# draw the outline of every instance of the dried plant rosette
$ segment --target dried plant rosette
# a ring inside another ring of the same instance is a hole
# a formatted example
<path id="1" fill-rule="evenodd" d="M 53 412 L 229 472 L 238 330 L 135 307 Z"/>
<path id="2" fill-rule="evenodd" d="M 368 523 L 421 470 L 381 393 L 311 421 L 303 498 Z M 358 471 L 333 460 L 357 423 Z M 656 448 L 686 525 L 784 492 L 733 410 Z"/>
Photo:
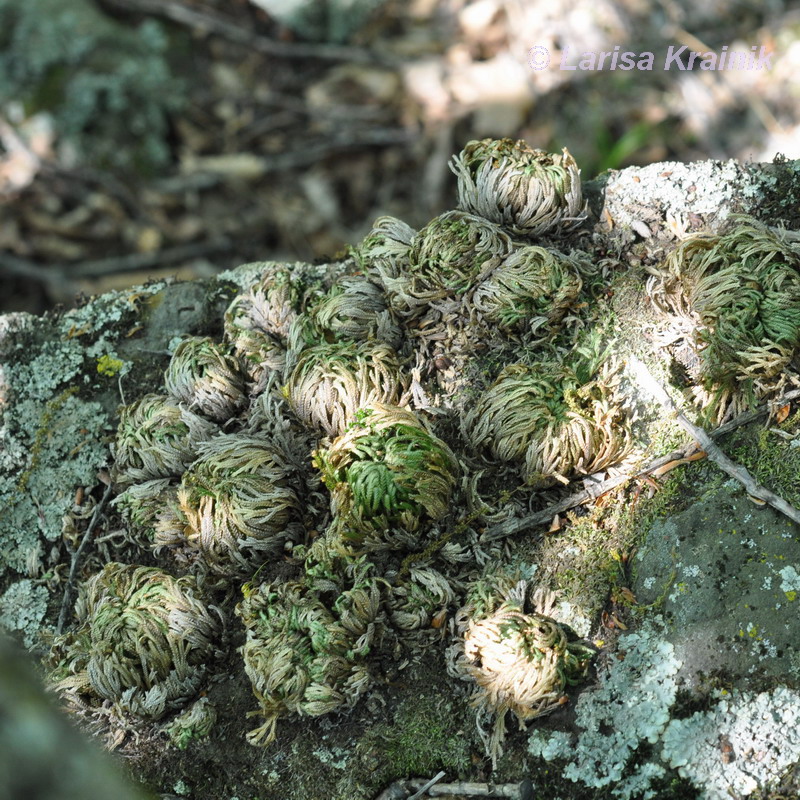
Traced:
<path id="1" fill-rule="evenodd" d="M 379 586 L 367 565 L 362 568 L 344 592 L 323 594 L 312 590 L 303 582 L 263 584 L 255 589 L 245 586 L 245 597 L 236 610 L 247 631 L 247 640 L 242 649 L 246 672 L 260 707 L 258 713 L 266 721 L 247 735 L 250 744 L 267 745 L 275 740 L 278 718 L 289 713 L 305 716 L 317 716 L 353 707 L 369 686 L 370 678 L 365 660 L 379 632 L 382 614 Z"/>
<path id="2" fill-rule="evenodd" d="M 237 414 L 244 402 L 244 380 L 235 358 L 230 355 L 225 347 L 208 338 L 190 337 L 181 342 L 177 347 L 165 372 L 165 383 L 167 391 L 170 395 L 202 415 L 219 422 L 225 422 Z"/>
<path id="3" fill-rule="evenodd" d="M 289 378 L 284 393 L 293 412 L 304 425 L 328 436 L 336 436 L 342 433 L 359 408 L 375 403 L 400 403 L 403 391 L 400 366 L 395 350 L 382 343 L 359 344 L 344 342 L 319 345 L 303 352 Z"/>
<path id="4" fill-rule="evenodd" d="M 113 703 L 118 710 L 152 719 L 159 719 L 167 712 L 184 706 L 201 688 L 207 674 L 209 664 L 216 654 L 224 626 L 221 610 L 203 602 L 201 589 L 195 577 L 174 578 L 158 569 L 112 562 L 82 585 L 77 608 L 79 627 L 56 641 L 52 658 L 57 663 L 50 677 L 54 689 L 59 692 L 73 692 Z"/>
<path id="5" fill-rule="evenodd" d="M 553 711 L 565 701 L 565 689 L 583 680 L 594 652 L 590 647 L 570 639 L 565 628 L 552 617 L 555 595 L 539 589 L 529 598 L 529 585 L 523 579 L 499 596 L 507 582 L 499 579 L 493 587 L 490 581 L 479 581 L 468 598 L 467 603 L 456 615 L 459 638 L 450 667 L 451 671 L 463 679 L 474 681 L 473 705 L 496 716 L 492 734 L 486 737 L 487 748 L 494 761 L 500 755 L 505 733 L 505 715 L 509 710 L 516 716 L 522 730 L 524 723 Z"/>
<path id="6" fill-rule="evenodd" d="M 267 559 L 281 553 L 296 532 L 299 501 L 291 480 L 292 467 L 276 449 L 260 438 L 241 434 L 219 435 L 202 447 L 200 457 L 183 476 L 177 497 L 181 509 L 169 517 L 161 517 L 156 527 L 155 547 L 182 546 L 201 557 L 204 564 L 217 574 L 247 577 Z"/>
<path id="7" fill-rule="evenodd" d="M 477 449 L 489 451 L 499 461 L 523 462 L 523 479 L 533 487 L 540 488 L 558 481 L 566 484 L 572 474 L 591 474 L 619 462 L 631 450 L 631 436 L 621 397 L 618 392 L 619 370 L 615 363 L 607 362 L 596 373 L 592 364 L 579 361 L 573 366 L 557 362 L 542 362 L 532 365 L 516 364 L 505 367 L 492 385 L 480 395 L 476 403 L 465 415 L 463 425 L 465 435 Z"/>
<path id="8" fill-rule="evenodd" d="M 313 462 L 321 472 L 323 480 L 331 492 L 333 512 L 345 539 L 355 546 L 386 547 L 387 534 L 396 527 L 410 533 L 416 531 L 424 520 L 439 520 L 447 513 L 459 471 L 458 461 L 447 445 L 431 433 L 413 412 L 389 405 L 375 404 L 358 411 L 353 422 L 343 434 L 332 442 L 329 448 L 314 452 Z"/>
<path id="9" fill-rule="evenodd" d="M 681 243 L 648 282 L 648 292 L 657 308 L 676 319 L 674 340 L 682 336 L 699 359 L 697 376 L 704 385 L 698 397 L 704 405 L 715 405 L 718 420 L 742 407 L 777 384 L 800 347 L 800 255 L 778 235 L 750 218 L 738 218 L 727 234 L 716 236 L 695 236 Z"/>
<path id="10" fill-rule="evenodd" d="M 469 142 L 460 153 L 452 159 L 450 165 L 458 180 L 458 207 L 464 211 L 480 216 L 507 229 L 516 235 L 534 237 L 555 229 L 566 230 L 583 219 L 583 204 L 579 170 L 575 161 L 565 147 L 560 155 L 531 148 L 523 141 L 483 139 Z"/>
<path id="11" fill-rule="evenodd" d="M 477 216 L 457 211 L 451 211 L 434 218 L 412 238 L 404 261 L 395 275 L 382 267 L 382 262 L 377 262 L 382 281 L 393 308 L 401 315 L 408 318 L 423 314 L 431 302 L 463 296 L 479 279 L 500 264 L 511 252 L 513 248 L 510 237 L 497 226 Z"/>
<path id="12" fill-rule="evenodd" d="M 346 276 L 339 279 L 336 284 L 311 307 L 306 314 L 301 315 L 294 324 L 290 337 L 293 346 L 299 349 L 304 345 L 328 342 L 377 340 L 397 349 L 402 341 L 402 331 L 393 313 L 389 308 L 382 287 L 362 276 Z"/>
<path id="13" fill-rule="evenodd" d="M 179 477 L 196 458 L 199 445 L 219 432 L 217 425 L 173 402 L 167 397 L 149 394 L 137 401 L 121 408 L 114 453 L 115 461 L 112 475 L 116 484 L 126 487 L 136 483 L 160 478 Z"/>
<path id="14" fill-rule="evenodd" d="M 525 321 L 534 331 L 540 328 L 552 328 L 563 318 L 581 291 L 582 284 L 576 256 L 566 256 L 554 250 L 536 246 L 528 246 L 517 249 L 477 286 L 471 294 L 470 303 L 476 312 L 486 321 L 498 324 L 504 330 L 512 330 Z"/>

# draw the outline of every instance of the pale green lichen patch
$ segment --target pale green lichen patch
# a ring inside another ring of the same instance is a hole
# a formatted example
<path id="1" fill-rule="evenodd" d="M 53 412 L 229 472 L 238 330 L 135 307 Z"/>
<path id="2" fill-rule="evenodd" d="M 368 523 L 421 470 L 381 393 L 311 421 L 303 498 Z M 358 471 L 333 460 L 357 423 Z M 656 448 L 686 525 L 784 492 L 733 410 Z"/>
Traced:
<path id="1" fill-rule="evenodd" d="M 0 628 L 7 632 L 21 635 L 23 643 L 27 648 L 33 648 L 43 620 L 47 611 L 48 593 L 44 586 L 34 584 L 30 579 L 23 579 L 12 584 L 0 598 Z"/>
<path id="2" fill-rule="evenodd" d="M 794 590 L 793 571 L 800 562 L 800 547 L 797 526 L 771 509 L 754 506 L 737 484 L 727 482 L 720 487 L 698 488 L 700 496 L 684 510 L 654 522 L 634 562 L 636 575 L 632 586 L 641 604 L 657 604 L 671 626 L 667 635 L 685 663 L 684 676 L 694 682 L 696 673 L 727 669 L 740 685 L 749 685 L 767 675 L 788 678 L 789 662 L 783 657 L 800 634 L 796 613 L 786 592 Z"/>

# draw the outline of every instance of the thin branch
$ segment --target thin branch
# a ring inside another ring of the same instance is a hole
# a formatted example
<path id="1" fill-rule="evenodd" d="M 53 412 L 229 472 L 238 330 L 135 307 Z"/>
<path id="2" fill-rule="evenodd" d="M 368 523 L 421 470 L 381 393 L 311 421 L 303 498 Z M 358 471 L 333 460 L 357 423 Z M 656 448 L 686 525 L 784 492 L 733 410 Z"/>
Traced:
<path id="1" fill-rule="evenodd" d="M 376 798 L 376 800 L 411 800 L 421 796 L 424 791 L 431 797 L 441 797 L 445 796 L 460 797 L 508 798 L 510 800 L 533 800 L 534 796 L 531 780 L 527 779 L 519 783 L 498 784 L 469 782 L 443 783 L 438 783 L 439 777 L 445 773 L 441 773 L 431 780 L 417 779 L 395 781 Z M 410 796 L 409 792 L 416 792 Z"/>
<path id="2" fill-rule="evenodd" d="M 430 790 L 434 785 L 439 783 L 446 773 L 441 771 L 431 779 L 424 783 L 414 794 L 409 797 L 409 800 L 416 800 Z"/>
<path id="3" fill-rule="evenodd" d="M 101 259 L 64 264 L 41 264 L 5 254 L 0 254 L 0 274 L 14 275 L 69 291 L 75 291 L 74 280 L 78 278 L 88 278 L 161 267 L 215 253 L 232 249 L 234 244 L 227 237 L 209 241 L 187 244 L 149 253 L 137 253 Z"/>
<path id="4" fill-rule="evenodd" d="M 200 11 L 177 2 L 164 2 L 160 0 L 105 0 L 111 5 L 131 11 L 156 15 L 192 29 L 217 35 L 267 55 L 285 58 L 307 58 L 332 61 L 390 65 L 394 61 L 385 54 L 360 48 L 322 43 L 292 43 L 280 42 L 257 34 L 221 16 L 206 10 Z"/>
<path id="5" fill-rule="evenodd" d="M 744 467 L 732 461 L 713 441 L 707 432 L 693 424 L 679 409 L 665 390 L 650 373 L 645 365 L 633 355 L 629 361 L 633 369 L 634 376 L 640 386 L 651 393 L 665 409 L 669 411 L 683 428 L 693 436 L 711 459 L 725 472 L 743 485 L 751 498 L 769 504 L 800 525 L 800 511 L 780 497 L 758 483 Z"/>
<path id="6" fill-rule="evenodd" d="M 69 277 L 94 277 L 158 267 L 232 249 L 233 244 L 230 239 L 224 237 L 204 242 L 191 243 L 148 253 L 137 253 L 121 256 L 82 262 L 69 265 L 68 270 Z"/>
<path id="7" fill-rule="evenodd" d="M 60 635 L 63 631 L 70 608 L 78 564 L 85 548 L 100 519 L 103 510 L 111 494 L 113 484 L 109 482 L 100 501 L 95 508 L 88 526 L 78 547 L 73 554 L 68 578 L 64 590 L 60 612 L 55 632 Z"/>
<path id="8" fill-rule="evenodd" d="M 507 537 L 538 526 L 549 524 L 556 515 L 595 499 L 630 480 L 643 477 L 670 463 L 686 459 L 695 448 L 695 443 L 690 443 L 685 447 L 654 459 L 636 474 L 623 474 L 614 476 L 566 497 L 543 510 L 524 517 L 509 519 L 486 530 L 481 537 L 481 541 L 489 541 Z M 706 435 L 713 439 L 717 439 L 748 423 L 753 421 L 768 413 L 770 404 L 764 404 L 760 408 L 745 412 Z M 800 390 L 791 390 L 777 400 L 775 404 L 782 405 L 800 397 Z"/>

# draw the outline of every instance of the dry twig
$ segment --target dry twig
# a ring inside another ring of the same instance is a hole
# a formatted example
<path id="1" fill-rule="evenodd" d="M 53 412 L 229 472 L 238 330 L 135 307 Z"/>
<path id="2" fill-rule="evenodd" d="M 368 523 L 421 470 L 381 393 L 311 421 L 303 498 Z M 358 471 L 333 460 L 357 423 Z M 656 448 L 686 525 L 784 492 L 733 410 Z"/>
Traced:
<path id="1" fill-rule="evenodd" d="M 670 412 L 681 426 L 695 438 L 711 460 L 730 476 L 742 483 L 751 498 L 762 504 L 767 503 L 797 523 L 800 523 L 800 511 L 786 501 L 758 483 L 744 467 L 733 462 L 713 441 L 708 433 L 695 425 L 681 412 L 662 386 L 655 380 L 645 365 L 633 355 L 629 362 L 632 366 L 635 377 L 640 386 L 650 392 L 666 410 Z"/>
<path id="2" fill-rule="evenodd" d="M 103 510 L 112 492 L 113 484 L 109 481 L 102 497 L 95 508 L 91 519 L 78 548 L 74 551 L 67 581 L 64 590 L 56 631 L 59 636 L 63 631 L 69 609 L 71 605 L 70 601 L 72 597 L 77 569 L 82 554 L 100 519 Z"/>

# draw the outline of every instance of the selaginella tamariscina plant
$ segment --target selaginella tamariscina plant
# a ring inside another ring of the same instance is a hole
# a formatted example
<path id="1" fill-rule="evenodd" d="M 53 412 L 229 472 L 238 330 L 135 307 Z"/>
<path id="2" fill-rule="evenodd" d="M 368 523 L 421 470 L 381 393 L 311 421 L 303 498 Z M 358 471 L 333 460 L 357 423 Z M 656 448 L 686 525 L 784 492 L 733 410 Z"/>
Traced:
<path id="1" fill-rule="evenodd" d="M 459 209 L 438 215 L 419 231 L 393 218 L 382 217 L 348 263 L 309 277 L 295 265 L 270 264 L 232 301 L 223 321 L 223 342 L 192 336 L 178 345 L 166 370 L 163 394 L 145 397 L 122 410 L 114 477 L 125 493 L 120 503 L 134 528 L 145 528 L 157 558 L 188 575 L 177 580 L 161 569 L 158 581 L 193 580 L 198 598 L 239 585 L 244 595 L 237 609 L 248 637 L 241 656 L 264 722 L 248 738 L 263 745 L 273 740 L 283 715 L 315 716 L 352 708 L 373 683 L 372 653 L 398 638 L 412 648 L 430 642 L 446 613 L 460 605 L 478 546 L 476 529 L 487 506 L 475 493 L 476 478 L 463 446 L 473 446 L 429 410 L 433 402 L 443 411 L 463 409 L 464 398 L 421 367 L 438 347 L 470 350 L 489 331 L 509 332 L 533 342 L 551 339 L 575 310 L 588 268 L 588 256 L 533 239 L 546 230 L 563 235 L 583 213 L 577 171 L 569 155 L 547 157 L 501 142 L 497 175 L 478 163 L 485 141 L 466 148 Z M 567 462 L 529 458 L 528 474 L 566 476 L 610 461 L 625 448 L 608 444 L 592 426 L 604 415 L 593 404 L 618 413 L 589 370 L 550 375 L 566 411 L 591 420 L 560 434 L 597 450 Z M 121 632 L 82 610 L 80 634 L 70 646 L 74 680 L 83 680 L 82 665 L 89 662 L 91 637 L 108 636 L 113 647 Z M 123 670 L 114 673 L 119 696 L 138 692 L 143 681 Z M 501 452 L 484 436 L 474 447 L 503 468 Z M 159 714 L 178 710 L 191 691 L 169 696 Z M 156 717 L 141 704 L 126 703 L 126 713 Z M 472 510 L 453 539 L 459 506 Z M 157 575 L 131 565 L 132 573 L 154 584 Z M 97 587 L 114 576 L 102 572 L 89 586 Z M 525 443 L 534 452 L 535 424 Z M 481 210 L 495 191 L 494 210 Z M 222 642 L 219 631 L 208 629 L 209 639 Z M 540 213 L 529 213 L 538 196 Z"/>
<path id="2" fill-rule="evenodd" d="M 391 217 L 381 217 L 350 257 L 332 266 L 265 264 L 227 309 L 221 341 L 195 336 L 178 345 L 167 368 L 163 387 L 133 401 L 121 414 L 114 472 L 131 529 L 152 547 L 160 568 L 112 565 L 88 578 L 67 660 L 59 659 L 61 689 L 108 700 L 129 714 L 164 719 L 197 694 L 214 665 L 210 652 L 225 643 L 220 620 L 237 609 L 248 639 L 241 653 L 263 723 L 249 737 L 255 744 L 273 741 L 283 715 L 316 716 L 352 708 L 379 678 L 380 654 L 400 643 L 412 653 L 451 634 L 462 657 L 458 674 L 473 683 L 477 703 L 499 718 L 487 748 L 499 748 L 506 711 L 526 722 L 552 709 L 584 672 L 590 654 L 573 642 L 538 586 L 496 585 L 481 606 L 472 590 L 497 548 L 480 540 L 480 528 L 522 507 L 514 493 L 533 509 L 573 479 L 618 465 L 633 446 L 620 362 L 592 338 L 588 303 L 599 269 L 578 229 L 584 210 L 577 167 L 569 154 L 551 155 L 508 140 L 469 142 L 452 163 L 458 178 L 459 208 L 438 215 L 419 230 Z M 650 287 L 659 308 L 702 323 L 694 341 L 712 380 L 770 382 L 796 352 L 796 256 L 758 227 L 744 222 L 744 229 L 679 247 Z M 153 669 L 134 664 L 128 630 L 112 619 L 138 620 L 128 599 L 140 590 L 151 614 Z M 182 646 L 154 635 L 163 628 L 154 597 L 166 608 L 178 586 L 181 593 Z M 729 320 L 724 290 L 731 285 L 744 299 L 752 332 Z M 739 336 L 745 359 L 726 367 L 725 336 Z M 526 681 L 512 685 L 499 667 L 507 662 L 520 668 Z M 442 621 L 460 607 L 455 630 Z"/>
<path id="3" fill-rule="evenodd" d="M 800 252 L 777 232 L 751 218 L 734 217 L 721 234 L 691 236 L 680 244 L 662 263 L 652 268 L 646 291 L 670 324 L 661 336 L 666 345 L 684 340 L 696 355 L 694 395 L 707 412 L 719 422 L 740 411 L 755 400 L 773 392 L 788 380 L 787 368 L 800 347 Z"/>

